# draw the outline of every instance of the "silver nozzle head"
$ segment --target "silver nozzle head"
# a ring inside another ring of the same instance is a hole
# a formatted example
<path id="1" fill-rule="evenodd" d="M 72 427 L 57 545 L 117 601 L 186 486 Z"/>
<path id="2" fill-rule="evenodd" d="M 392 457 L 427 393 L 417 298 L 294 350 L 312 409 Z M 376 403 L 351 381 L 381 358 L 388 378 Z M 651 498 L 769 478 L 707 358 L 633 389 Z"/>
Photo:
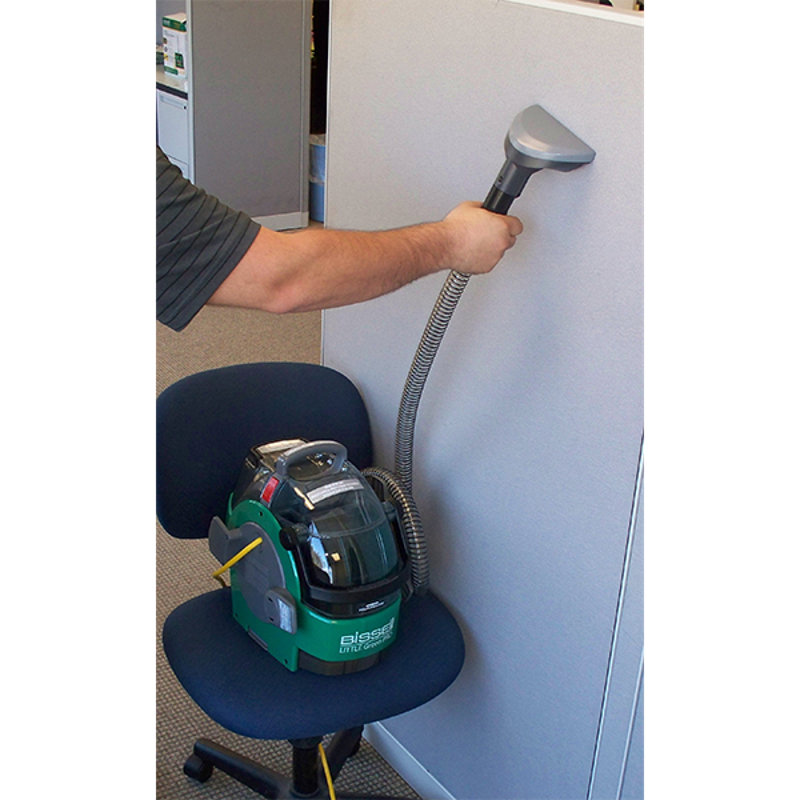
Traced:
<path id="1" fill-rule="evenodd" d="M 507 158 L 519 166 L 534 169 L 554 169 L 560 171 L 570 171 L 591 162 L 596 155 L 595 151 L 540 106 L 535 105 L 527 108 L 518 114 L 513 121 L 505 141 L 505 150 Z"/>

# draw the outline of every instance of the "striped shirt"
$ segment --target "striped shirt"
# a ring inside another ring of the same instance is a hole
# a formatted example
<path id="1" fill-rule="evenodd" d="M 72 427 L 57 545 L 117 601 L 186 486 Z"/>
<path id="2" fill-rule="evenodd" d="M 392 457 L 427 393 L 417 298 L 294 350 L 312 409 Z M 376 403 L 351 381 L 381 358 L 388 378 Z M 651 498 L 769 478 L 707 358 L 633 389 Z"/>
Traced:
<path id="1" fill-rule="evenodd" d="M 211 195 L 190 183 L 157 146 L 157 320 L 177 331 L 184 329 L 237 265 L 256 237 L 261 226 L 244 213 L 233 210 Z"/>

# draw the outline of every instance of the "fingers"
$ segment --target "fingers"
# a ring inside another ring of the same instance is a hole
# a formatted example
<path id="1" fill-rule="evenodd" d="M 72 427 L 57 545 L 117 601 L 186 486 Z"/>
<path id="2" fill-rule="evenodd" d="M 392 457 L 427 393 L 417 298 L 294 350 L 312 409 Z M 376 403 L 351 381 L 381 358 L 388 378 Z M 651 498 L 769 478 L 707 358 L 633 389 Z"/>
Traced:
<path id="1" fill-rule="evenodd" d="M 493 215 L 498 219 L 502 220 L 505 226 L 506 240 L 504 251 L 510 249 L 515 246 L 517 237 L 523 232 L 523 224 L 517 217 L 498 215 Z"/>
<path id="2" fill-rule="evenodd" d="M 480 209 L 482 213 L 490 214 L 492 220 L 502 220 L 505 224 L 507 228 L 509 236 L 514 237 L 518 236 L 523 232 L 524 228 L 523 224 L 519 218 L 515 216 L 498 214 L 487 210 L 483 208 L 482 204 L 476 201 L 466 201 L 460 206 L 476 209 Z"/>
<path id="3" fill-rule="evenodd" d="M 509 235 L 513 238 L 520 235 L 524 231 L 524 226 L 519 218 L 512 216 L 506 216 L 505 219 L 508 225 Z"/>
<path id="4" fill-rule="evenodd" d="M 472 274 L 490 272 L 500 260 L 505 252 L 516 244 L 516 239 L 523 231 L 523 225 L 520 219 L 514 216 L 499 215 L 483 208 L 481 203 L 474 201 L 467 201 L 460 204 L 448 214 L 443 222 L 450 227 L 453 234 L 451 241 L 452 250 L 450 254 L 453 268 Z"/>

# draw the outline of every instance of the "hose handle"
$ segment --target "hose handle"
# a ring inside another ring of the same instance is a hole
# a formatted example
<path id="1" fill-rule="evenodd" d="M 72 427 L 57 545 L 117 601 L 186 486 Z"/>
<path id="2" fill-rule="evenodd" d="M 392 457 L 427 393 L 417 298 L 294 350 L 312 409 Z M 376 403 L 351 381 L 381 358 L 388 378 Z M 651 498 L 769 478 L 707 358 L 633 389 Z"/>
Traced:
<path id="1" fill-rule="evenodd" d="M 483 204 L 482 208 L 501 215 L 507 215 L 511 205 L 515 198 L 505 193 L 493 185 Z"/>
<path id="2" fill-rule="evenodd" d="M 507 158 L 483 204 L 483 208 L 502 215 L 506 215 L 512 203 L 522 192 L 530 176 L 540 169 L 522 166 Z"/>

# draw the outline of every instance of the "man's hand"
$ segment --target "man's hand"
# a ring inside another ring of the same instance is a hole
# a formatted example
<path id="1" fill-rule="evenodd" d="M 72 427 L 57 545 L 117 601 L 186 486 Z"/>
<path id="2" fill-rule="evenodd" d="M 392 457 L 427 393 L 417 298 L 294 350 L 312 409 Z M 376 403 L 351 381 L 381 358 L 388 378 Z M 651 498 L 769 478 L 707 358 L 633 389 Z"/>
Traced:
<path id="1" fill-rule="evenodd" d="M 483 209 L 479 202 L 463 202 L 450 212 L 441 223 L 449 230 L 450 247 L 449 268 L 470 274 L 478 274 L 490 272 L 507 250 L 514 246 L 517 237 L 524 230 L 521 222 L 517 217 L 500 215 Z"/>

